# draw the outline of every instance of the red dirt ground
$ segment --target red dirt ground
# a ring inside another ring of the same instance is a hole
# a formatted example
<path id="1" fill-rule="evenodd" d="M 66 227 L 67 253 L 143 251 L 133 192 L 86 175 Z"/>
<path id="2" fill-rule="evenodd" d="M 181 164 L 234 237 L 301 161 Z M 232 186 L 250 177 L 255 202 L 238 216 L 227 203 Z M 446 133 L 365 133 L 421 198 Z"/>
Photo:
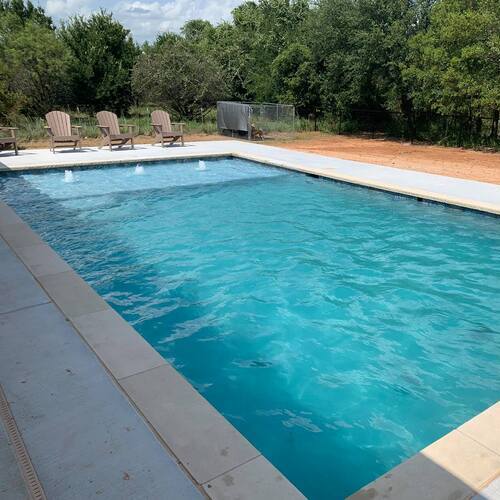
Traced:
<path id="1" fill-rule="evenodd" d="M 500 153 L 479 151 L 428 145 L 413 144 L 383 139 L 370 139 L 357 137 L 316 133 L 297 134 L 294 138 L 282 140 L 278 137 L 268 143 L 276 146 L 324 155 L 406 169 L 491 183 L 500 184 Z"/>

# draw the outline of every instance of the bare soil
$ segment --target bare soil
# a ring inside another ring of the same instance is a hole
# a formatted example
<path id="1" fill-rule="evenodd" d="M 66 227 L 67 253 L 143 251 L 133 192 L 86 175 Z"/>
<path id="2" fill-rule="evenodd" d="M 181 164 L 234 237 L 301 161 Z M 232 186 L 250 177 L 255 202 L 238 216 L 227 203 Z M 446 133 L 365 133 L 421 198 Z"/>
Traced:
<path id="1" fill-rule="evenodd" d="M 500 153 L 494 152 L 478 151 L 429 145 L 413 144 L 385 139 L 376 139 L 328 134 L 317 132 L 305 132 L 293 134 L 274 134 L 261 143 L 264 144 L 323 155 L 405 169 L 491 183 L 500 184 Z M 225 136 L 202 134 L 190 134 L 185 138 L 190 141 L 217 140 L 228 140 Z M 48 141 L 34 141 L 30 143 L 23 143 L 22 147 L 37 148 L 45 148 L 49 147 Z M 84 140 L 84 144 L 88 146 L 97 146 L 101 144 L 100 139 L 89 138 Z M 138 136 L 135 141 L 139 144 L 152 142 L 152 138 L 148 136 Z"/>
<path id="2" fill-rule="evenodd" d="M 393 167 L 491 183 L 500 184 L 500 153 L 496 152 L 477 151 L 458 148 L 451 148 L 431 145 L 413 144 L 384 139 L 376 139 L 310 132 L 280 139 L 279 135 L 267 143 L 290 149 L 314 153 L 346 159 L 389 166 Z"/>

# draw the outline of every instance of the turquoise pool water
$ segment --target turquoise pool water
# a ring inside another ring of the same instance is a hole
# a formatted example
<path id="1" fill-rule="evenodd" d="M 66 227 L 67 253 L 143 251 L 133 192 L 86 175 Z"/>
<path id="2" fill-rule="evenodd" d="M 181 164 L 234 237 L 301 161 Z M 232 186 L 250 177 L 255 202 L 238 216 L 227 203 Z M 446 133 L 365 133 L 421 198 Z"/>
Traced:
<path id="1" fill-rule="evenodd" d="M 233 159 L 206 161 L 207 170 L 197 170 L 198 163 L 144 164 L 144 173 L 136 176 L 133 164 L 117 168 L 74 170 L 75 183 L 65 183 L 63 171 L 0 176 L 0 196 L 18 211 L 71 265 L 260 450 L 311 499 L 337 499 L 351 493 L 496 401 L 500 393 L 500 219 L 340 184 Z"/>

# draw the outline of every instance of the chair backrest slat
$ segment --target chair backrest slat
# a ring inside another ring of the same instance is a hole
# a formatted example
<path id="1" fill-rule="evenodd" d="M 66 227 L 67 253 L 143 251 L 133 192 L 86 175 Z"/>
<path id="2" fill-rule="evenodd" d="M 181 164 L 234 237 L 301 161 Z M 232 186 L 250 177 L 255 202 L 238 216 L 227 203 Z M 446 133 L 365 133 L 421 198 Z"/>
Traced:
<path id="1" fill-rule="evenodd" d="M 54 136 L 72 136 L 71 121 L 70 116 L 66 113 L 59 111 L 51 111 L 45 115 L 47 123 L 51 130 Z"/>
<path id="2" fill-rule="evenodd" d="M 107 111 L 99 111 L 96 115 L 98 122 L 100 126 L 105 126 L 109 127 L 109 134 L 116 135 L 120 134 L 120 130 L 117 115 L 114 113 Z"/>
<path id="3" fill-rule="evenodd" d="M 151 119 L 153 124 L 159 124 L 162 128 L 162 132 L 170 132 L 172 129 L 171 122 L 169 114 L 165 111 L 161 110 L 156 110 L 151 113 Z"/>

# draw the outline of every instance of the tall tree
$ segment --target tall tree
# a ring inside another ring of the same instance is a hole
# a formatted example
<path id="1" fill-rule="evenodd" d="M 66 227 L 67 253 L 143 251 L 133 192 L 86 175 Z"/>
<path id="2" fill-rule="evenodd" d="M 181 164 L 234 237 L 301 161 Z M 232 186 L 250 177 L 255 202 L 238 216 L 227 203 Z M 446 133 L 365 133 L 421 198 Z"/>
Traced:
<path id="1" fill-rule="evenodd" d="M 150 47 L 141 54 L 136 63 L 133 70 L 132 83 L 135 95 L 144 103 L 164 106 L 168 109 L 174 111 L 178 116 L 192 118 L 200 117 L 204 109 L 211 107 L 220 99 L 226 97 L 226 78 L 222 67 L 210 53 L 202 50 L 200 46 L 176 35 L 160 36 L 154 46 Z"/>
<path id="2" fill-rule="evenodd" d="M 312 54 L 308 47 L 298 43 L 292 43 L 275 58 L 272 65 L 272 78 L 275 89 L 275 95 L 280 102 L 289 103 L 295 105 L 299 114 L 305 116 L 311 113 L 315 114 L 320 106 L 319 95 L 319 78 L 313 60 Z"/>
<path id="3" fill-rule="evenodd" d="M 9 68 L 10 76 L 9 87 L 11 91 L 20 96 L 21 110 L 28 114 L 39 115 L 46 112 L 55 106 L 68 103 L 67 82 L 68 84 L 67 73 L 70 61 L 70 56 L 68 51 L 61 41 L 57 39 L 53 31 L 40 24 L 29 22 L 22 28 L 11 34 L 5 47 L 5 60 Z"/>
<path id="4" fill-rule="evenodd" d="M 305 0 L 261 0 L 257 2 L 248 1 L 233 10 L 233 18 L 234 30 L 232 42 L 239 47 L 238 54 L 245 54 L 244 64 L 240 69 L 247 99 L 253 99 L 259 101 L 271 100 L 275 98 L 272 80 L 270 76 L 272 63 L 279 53 L 291 43 L 300 42 L 303 35 L 303 27 L 309 13 L 309 2 Z"/>
<path id="5" fill-rule="evenodd" d="M 131 79 L 131 72 L 139 50 L 134 43 L 129 31 L 113 18 L 112 14 L 101 11 L 87 18 L 77 16 L 64 23 L 60 32 L 60 37 L 69 48 L 73 56 L 73 63 L 70 70 L 71 84 L 74 104 L 92 110 L 107 108 L 117 112 L 125 112 L 132 102 Z"/>
<path id="6" fill-rule="evenodd" d="M 42 7 L 36 6 L 29 0 L 25 2 L 22 0 L 0 0 L 0 16 L 13 15 L 22 26 L 27 22 L 32 22 L 50 29 L 54 29 L 52 19 L 46 15 Z"/>
<path id="7" fill-rule="evenodd" d="M 317 34 L 311 38 L 312 49 L 316 59 L 318 70 L 323 74 L 322 83 L 322 91 L 325 108 L 348 109 L 352 107 L 404 110 L 408 107 L 408 91 L 402 76 L 402 71 L 408 56 L 407 40 L 417 31 L 424 29 L 430 0 L 320 0 L 311 23 L 310 31 Z"/>
<path id="8" fill-rule="evenodd" d="M 498 134 L 498 111 L 500 107 L 500 2 L 496 0 L 442 0 L 432 8 L 429 29 L 425 32 L 418 34 L 410 40 L 410 61 L 405 71 L 405 76 L 417 105 L 423 109 L 429 109 L 445 114 L 467 114 L 473 117 L 483 113 L 496 115 L 496 130 Z"/>
<path id="9" fill-rule="evenodd" d="M 69 56 L 67 49 L 56 36 L 50 19 L 40 7 L 35 7 L 30 2 L 24 3 L 20 0 L 0 1 L 0 116 L 7 120 L 20 112 L 37 115 L 43 113 L 56 104 L 66 103 L 65 87 Z"/>

